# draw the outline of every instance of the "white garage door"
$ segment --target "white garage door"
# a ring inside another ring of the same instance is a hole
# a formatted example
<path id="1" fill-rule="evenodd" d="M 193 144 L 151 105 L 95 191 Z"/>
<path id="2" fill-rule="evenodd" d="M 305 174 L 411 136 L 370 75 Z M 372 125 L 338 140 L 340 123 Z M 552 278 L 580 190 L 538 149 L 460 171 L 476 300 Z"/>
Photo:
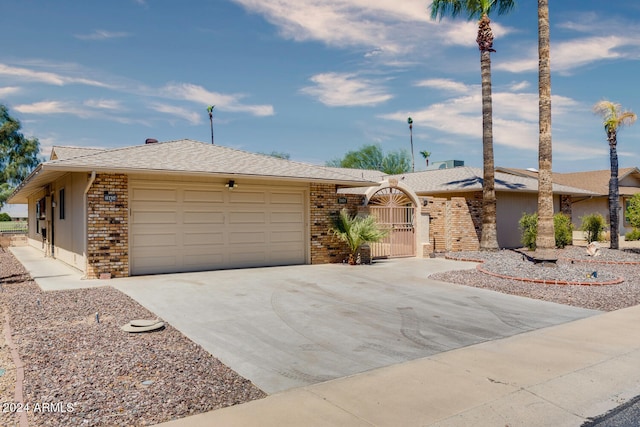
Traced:
<path id="1" fill-rule="evenodd" d="M 305 191 L 300 189 L 244 185 L 232 190 L 225 189 L 222 184 L 212 185 L 180 183 L 148 183 L 132 181 L 131 186 L 130 202 L 131 214 L 130 221 L 131 271 L 134 275 L 264 266 L 304 264 L 306 260 L 305 205 Z"/>

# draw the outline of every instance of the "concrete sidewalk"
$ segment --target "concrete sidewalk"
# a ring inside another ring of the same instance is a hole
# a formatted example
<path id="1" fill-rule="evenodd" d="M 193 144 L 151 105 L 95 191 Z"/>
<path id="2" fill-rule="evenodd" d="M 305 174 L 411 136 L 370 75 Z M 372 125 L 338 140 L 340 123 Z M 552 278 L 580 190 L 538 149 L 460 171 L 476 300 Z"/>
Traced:
<path id="1" fill-rule="evenodd" d="M 164 427 L 251 426 L 508 426 L 580 426 L 586 419 L 605 413 L 640 393 L 640 306 L 636 306 L 457 350 L 340 379 L 275 394 L 261 400 L 160 424 Z"/>

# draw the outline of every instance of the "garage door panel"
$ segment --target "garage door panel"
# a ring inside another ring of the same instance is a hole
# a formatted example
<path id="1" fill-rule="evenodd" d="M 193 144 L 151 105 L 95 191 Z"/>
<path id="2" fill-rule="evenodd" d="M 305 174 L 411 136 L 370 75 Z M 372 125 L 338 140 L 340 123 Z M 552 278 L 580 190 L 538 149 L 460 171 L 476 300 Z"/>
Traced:
<path id="1" fill-rule="evenodd" d="M 229 253 L 229 260 L 230 264 L 234 267 L 251 266 L 262 266 L 266 264 L 267 260 L 266 254 L 264 250 L 255 250 L 255 248 L 250 248 L 252 247 L 248 246 L 243 250 L 237 251 L 235 250 Z"/>
<path id="2" fill-rule="evenodd" d="M 271 211 L 271 222 L 278 224 L 300 224 L 304 222 L 304 216 L 302 212 L 293 212 L 289 211 L 285 212 L 275 212 Z"/>
<path id="3" fill-rule="evenodd" d="M 266 236 L 264 231 L 246 231 L 242 232 L 229 232 L 229 245 L 252 243 L 261 244 L 266 242 Z"/>
<path id="4" fill-rule="evenodd" d="M 183 200 L 186 202 L 201 202 L 216 203 L 220 203 L 224 202 L 224 194 L 222 191 L 206 190 L 188 190 L 188 189 L 184 191 L 184 195 Z"/>
<path id="5" fill-rule="evenodd" d="M 194 245 L 220 245 L 224 244 L 224 235 L 221 231 L 219 232 L 185 232 L 183 235 L 183 243 L 185 246 Z"/>
<path id="6" fill-rule="evenodd" d="M 264 204 L 266 201 L 266 196 L 265 192 L 250 192 L 230 191 L 229 195 L 229 199 L 230 203 L 255 203 Z"/>
<path id="7" fill-rule="evenodd" d="M 229 214 L 229 224 L 265 224 L 266 220 L 266 216 L 265 212 L 261 211 L 250 212 L 236 211 L 231 211 Z"/>
<path id="8" fill-rule="evenodd" d="M 283 231 L 279 232 L 270 232 L 270 237 L 269 241 L 272 243 L 290 243 L 301 242 L 303 238 L 303 233 L 300 231 Z"/>
<path id="9" fill-rule="evenodd" d="M 224 224 L 224 212 L 220 211 L 184 211 L 183 222 L 185 224 Z"/>
<path id="10" fill-rule="evenodd" d="M 175 224 L 177 219 L 177 213 L 175 212 L 142 211 L 136 211 L 132 216 L 132 220 L 133 224 Z"/>
<path id="11" fill-rule="evenodd" d="M 134 188 L 132 191 L 132 199 L 136 201 L 154 201 L 173 202 L 177 201 L 178 194 L 177 189 L 157 188 L 156 189 L 150 188 Z"/>
<path id="12" fill-rule="evenodd" d="M 174 248 L 177 244 L 176 237 L 177 237 L 175 233 L 168 233 L 148 232 L 150 233 L 140 234 L 137 233 L 132 235 L 132 241 L 133 247 L 156 247 L 160 246 L 164 248 L 173 246 Z"/>
<path id="13" fill-rule="evenodd" d="M 269 262 L 273 265 L 289 265 L 296 262 L 299 263 L 304 263 L 304 252 L 303 248 L 299 248 L 299 250 L 288 248 L 290 249 L 274 250 L 270 251 L 269 256 Z"/>
<path id="14" fill-rule="evenodd" d="M 184 259 L 184 263 L 186 266 L 199 267 L 208 267 L 206 268 L 216 267 L 221 268 L 224 264 L 224 253 L 201 253 L 199 254 L 195 254 L 185 255 Z"/>
<path id="15" fill-rule="evenodd" d="M 302 193 L 292 193 L 276 192 L 272 192 L 270 199 L 271 203 L 276 204 L 285 204 L 304 205 L 304 200 Z"/>
<path id="16" fill-rule="evenodd" d="M 165 251 L 165 255 L 149 256 L 141 256 L 136 258 L 135 263 L 137 268 L 144 269 L 148 269 L 146 272 L 152 272 L 149 269 L 157 269 L 159 263 L 164 267 L 164 271 L 167 271 L 178 266 L 177 257 L 173 255 L 167 255 Z"/>

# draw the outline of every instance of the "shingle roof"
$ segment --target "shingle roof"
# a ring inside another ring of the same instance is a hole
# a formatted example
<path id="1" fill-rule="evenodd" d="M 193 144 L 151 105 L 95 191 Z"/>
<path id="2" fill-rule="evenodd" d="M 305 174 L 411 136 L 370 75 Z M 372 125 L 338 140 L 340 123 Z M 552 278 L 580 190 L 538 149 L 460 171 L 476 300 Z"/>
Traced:
<path id="1" fill-rule="evenodd" d="M 50 160 L 61 160 L 68 159 L 76 157 L 94 154 L 98 152 L 107 151 L 103 149 L 93 148 L 80 147 L 62 146 L 54 146 L 50 156 Z"/>
<path id="2" fill-rule="evenodd" d="M 395 178 L 409 186 L 419 195 L 450 193 L 473 192 L 482 190 L 483 174 L 482 169 L 469 167 L 455 167 L 455 168 L 431 170 L 389 176 L 385 178 Z M 495 172 L 495 191 L 537 192 L 538 186 L 537 179 L 526 176 Z M 559 184 L 554 184 L 553 191 L 557 194 L 580 195 L 591 195 L 592 193 L 586 190 Z M 344 189 L 340 192 L 348 192 L 363 193 L 362 189 Z"/>
<path id="3" fill-rule="evenodd" d="M 610 170 L 596 170 L 594 171 L 589 171 L 569 173 L 553 173 L 553 182 L 559 184 L 584 189 L 589 191 L 598 195 L 608 195 L 608 187 L 611 174 Z M 512 174 L 521 176 L 525 175 L 537 178 L 537 172 L 533 172 L 525 169 L 505 168 L 498 168 L 498 170 Z M 619 169 L 618 178 L 621 180 L 630 175 L 636 175 L 640 182 L 640 169 L 633 167 L 629 168 L 623 168 Z M 619 186 L 620 195 L 634 194 L 639 191 L 633 187 L 627 187 Z"/>
<path id="4" fill-rule="evenodd" d="M 345 168 L 329 167 L 325 168 L 347 175 L 353 176 L 353 177 L 367 180 L 377 182 L 382 181 L 387 176 L 385 173 L 378 170 L 363 169 Z"/>
<path id="5" fill-rule="evenodd" d="M 10 198 L 10 203 L 23 203 L 27 195 L 66 172 L 104 172 L 197 175 L 203 174 L 216 176 L 269 178 L 273 179 L 321 182 L 356 186 L 371 185 L 375 182 L 329 168 L 281 159 L 266 155 L 252 153 L 221 146 L 186 139 L 105 150 L 95 150 L 74 157 L 73 153 L 80 154 L 80 150 L 62 150 L 63 155 L 67 154 L 71 157 L 61 158 L 58 152 L 58 160 L 50 160 L 39 165 L 25 181 L 19 185 Z"/>

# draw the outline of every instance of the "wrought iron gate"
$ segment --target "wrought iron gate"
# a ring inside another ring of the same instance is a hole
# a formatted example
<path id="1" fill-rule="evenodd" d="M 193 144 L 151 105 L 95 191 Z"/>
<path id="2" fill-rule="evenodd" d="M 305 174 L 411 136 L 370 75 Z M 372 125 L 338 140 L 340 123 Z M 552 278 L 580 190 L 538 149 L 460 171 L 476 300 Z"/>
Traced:
<path id="1" fill-rule="evenodd" d="M 389 233 L 386 238 L 379 242 L 371 244 L 371 254 L 373 258 L 390 257 L 402 257 L 415 256 L 415 208 L 413 204 L 406 194 L 399 190 L 394 188 L 385 188 L 374 194 L 369 203 L 369 212 L 376 218 L 378 223 L 382 228 L 387 229 Z"/>

